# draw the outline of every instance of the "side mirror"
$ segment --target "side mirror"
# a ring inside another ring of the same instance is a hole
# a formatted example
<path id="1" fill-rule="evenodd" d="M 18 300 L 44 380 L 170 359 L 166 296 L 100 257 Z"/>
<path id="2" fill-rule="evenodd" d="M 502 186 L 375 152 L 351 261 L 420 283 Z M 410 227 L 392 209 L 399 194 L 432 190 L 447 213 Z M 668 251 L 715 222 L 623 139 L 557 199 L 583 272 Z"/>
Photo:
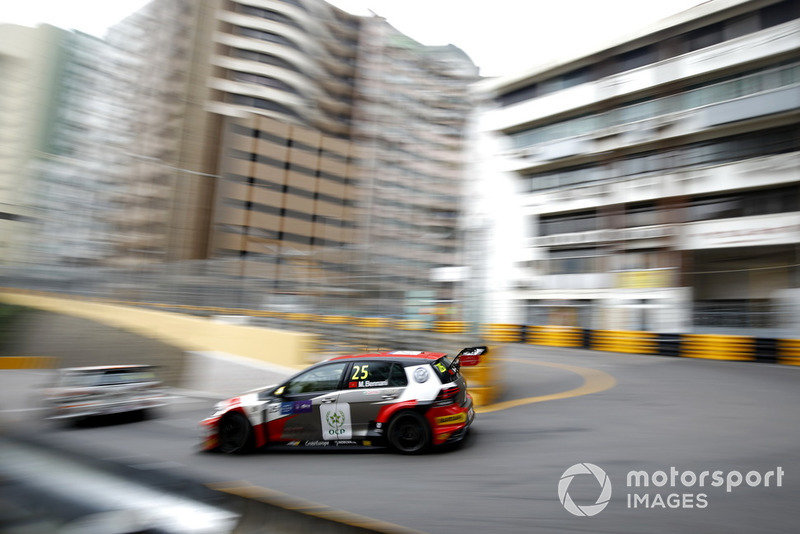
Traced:
<path id="1" fill-rule="evenodd" d="M 464 349 L 455 357 L 462 367 L 476 366 L 480 364 L 481 356 L 488 352 L 488 348 L 485 346 L 480 346 L 476 347 L 469 347 Z"/>
<path id="2" fill-rule="evenodd" d="M 281 397 L 285 391 L 285 386 L 280 386 L 274 390 L 272 394 L 277 397 Z"/>

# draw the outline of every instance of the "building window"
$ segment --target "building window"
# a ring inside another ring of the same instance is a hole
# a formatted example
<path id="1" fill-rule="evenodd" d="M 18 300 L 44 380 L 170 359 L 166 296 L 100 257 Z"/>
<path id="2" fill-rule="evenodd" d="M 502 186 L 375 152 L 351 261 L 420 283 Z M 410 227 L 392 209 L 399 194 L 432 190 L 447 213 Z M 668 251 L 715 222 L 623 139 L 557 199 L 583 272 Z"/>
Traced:
<path id="1" fill-rule="evenodd" d="M 651 202 L 629 205 L 625 213 L 625 226 L 626 228 L 656 225 L 660 223 L 661 212 L 655 204 Z"/>
<path id="2" fill-rule="evenodd" d="M 291 86 L 281 80 L 272 77 L 237 71 L 232 71 L 231 76 L 232 80 L 234 81 L 258 85 L 261 86 L 274 88 L 283 91 L 295 94 L 299 93 Z"/>
<path id="3" fill-rule="evenodd" d="M 641 67 L 650 64 L 654 63 L 658 60 L 657 49 L 654 45 L 649 45 L 627 52 L 623 53 L 617 56 L 617 72 L 623 72 Z"/>
<path id="4" fill-rule="evenodd" d="M 601 254 L 597 249 L 593 248 L 553 250 L 548 253 L 548 258 L 544 264 L 546 274 L 554 275 L 565 274 L 582 274 L 599 272 L 601 267 L 600 262 Z"/>
<path id="5" fill-rule="evenodd" d="M 539 220 L 539 235 L 544 236 L 569 233 L 593 231 L 601 228 L 603 225 L 594 209 L 589 211 L 569 214 L 549 215 L 541 216 Z"/>
<path id="6" fill-rule="evenodd" d="M 689 110 L 795 84 L 800 80 L 800 65 L 780 63 L 749 72 L 709 81 L 702 84 L 685 87 L 684 92 L 666 97 L 634 101 L 621 104 L 618 108 L 593 114 L 585 114 L 564 119 L 548 124 L 542 124 L 510 134 L 511 140 L 515 148 L 522 149 L 544 142 L 588 134 L 601 129 L 657 117 L 666 114 Z"/>
<path id="7" fill-rule="evenodd" d="M 800 210 L 800 186 L 780 188 L 745 192 L 734 194 L 697 197 L 691 200 L 688 206 L 687 221 L 698 221 L 731 218 L 793 212 Z"/>
<path id="8" fill-rule="evenodd" d="M 539 81 L 499 96 L 497 101 L 503 106 L 508 106 L 577 84 L 568 82 L 574 74 L 580 83 L 601 77 L 624 72 L 692 51 L 698 50 L 800 18 L 800 0 L 786 0 L 763 8 L 757 12 L 708 25 L 661 43 L 671 43 L 675 46 L 648 45 L 610 58 L 598 67 L 603 73 L 589 74 L 589 67 L 582 68 L 565 75 L 561 75 Z M 659 47 L 663 53 L 659 58 Z M 587 72 L 584 78 L 583 70 Z"/>
<path id="9" fill-rule="evenodd" d="M 240 36 L 271 42 L 277 44 L 283 45 L 296 50 L 302 51 L 301 47 L 291 40 L 281 35 L 267 31 L 239 26 L 234 26 L 233 33 Z"/>

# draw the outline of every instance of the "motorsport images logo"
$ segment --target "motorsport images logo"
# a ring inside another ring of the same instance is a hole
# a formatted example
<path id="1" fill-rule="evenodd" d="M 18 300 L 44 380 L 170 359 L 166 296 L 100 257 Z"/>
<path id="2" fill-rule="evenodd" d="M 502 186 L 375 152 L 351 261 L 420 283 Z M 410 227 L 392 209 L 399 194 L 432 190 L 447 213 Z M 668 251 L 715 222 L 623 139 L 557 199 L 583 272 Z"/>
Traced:
<path id="1" fill-rule="evenodd" d="M 705 470 L 701 471 L 681 470 L 673 466 L 668 469 L 664 469 L 651 472 L 644 470 L 632 470 L 627 473 L 626 481 L 627 495 L 627 509 L 704 509 L 708 507 L 711 500 L 720 497 L 720 493 L 729 494 L 741 486 L 758 487 L 782 487 L 785 470 L 780 466 L 765 472 L 752 470 L 745 473 L 740 471 Z M 603 511 L 610 502 L 612 490 L 610 479 L 604 470 L 592 463 L 579 463 L 568 468 L 559 479 L 558 494 L 561 503 L 567 511 L 576 516 L 588 517 L 596 515 Z M 594 504 L 577 505 L 569 493 L 570 486 L 576 476 L 592 475 L 599 486 L 599 490 L 595 490 L 592 482 L 587 485 L 582 483 L 578 492 L 584 500 L 588 491 L 590 496 L 599 491 L 599 495 Z"/>
<path id="2" fill-rule="evenodd" d="M 594 464 L 588 463 L 580 463 L 569 467 L 563 474 L 558 485 L 558 491 L 559 499 L 564 508 L 572 514 L 578 516 L 593 516 L 601 512 L 608 504 L 611 498 L 612 489 L 610 480 L 604 470 Z M 596 479 L 600 487 L 600 493 L 594 505 L 578 506 L 572 499 L 568 492 L 569 487 L 573 480 L 577 475 L 593 475 Z"/>

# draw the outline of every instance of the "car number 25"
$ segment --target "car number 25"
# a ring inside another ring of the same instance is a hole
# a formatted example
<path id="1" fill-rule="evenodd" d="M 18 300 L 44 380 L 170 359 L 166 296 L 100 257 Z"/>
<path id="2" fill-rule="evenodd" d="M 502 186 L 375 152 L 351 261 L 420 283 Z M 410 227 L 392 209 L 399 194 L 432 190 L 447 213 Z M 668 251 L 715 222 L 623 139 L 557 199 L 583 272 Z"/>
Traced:
<path id="1" fill-rule="evenodd" d="M 369 364 L 362 365 L 353 365 L 353 372 L 351 380 L 365 380 L 369 375 Z"/>

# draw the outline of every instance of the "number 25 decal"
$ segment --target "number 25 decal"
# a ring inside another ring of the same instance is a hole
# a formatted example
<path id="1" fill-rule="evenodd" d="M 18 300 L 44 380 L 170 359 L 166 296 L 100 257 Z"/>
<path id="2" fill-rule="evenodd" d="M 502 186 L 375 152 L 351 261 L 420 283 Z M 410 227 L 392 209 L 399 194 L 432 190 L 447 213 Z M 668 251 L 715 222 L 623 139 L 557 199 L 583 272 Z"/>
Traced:
<path id="1" fill-rule="evenodd" d="M 357 365 L 354 365 L 353 370 L 354 371 L 351 380 L 363 380 L 367 378 L 369 374 L 369 366 L 370 365 L 366 364 L 361 366 Z"/>

